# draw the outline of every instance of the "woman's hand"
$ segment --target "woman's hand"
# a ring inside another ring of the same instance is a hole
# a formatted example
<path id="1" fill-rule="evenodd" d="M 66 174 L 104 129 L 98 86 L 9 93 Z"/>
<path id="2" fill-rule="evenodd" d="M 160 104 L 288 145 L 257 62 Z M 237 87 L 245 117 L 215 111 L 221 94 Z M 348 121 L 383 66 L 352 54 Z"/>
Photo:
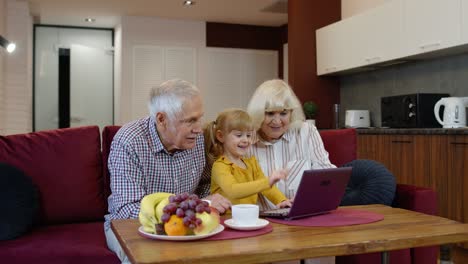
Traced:
<path id="1" fill-rule="evenodd" d="M 231 206 L 231 202 L 227 199 L 221 195 L 216 193 L 203 198 L 210 201 L 210 206 L 215 208 L 220 214 L 224 214 Z"/>
<path id="2" fill-rule="evenodd" d="M 277 204 L 276 206 L 279 208 L 291 207 L 293 202 L 294 201 L 290 199 L 286 199 L 288 200 L 285 200 Z"/>
<path id="3" fill-rule="evenodd" d="M 279 169 L 281 170 L 277 170 L 273 171 L 273 172 L 269 178 L 269 182 L 270 186 L 272 186 L 277 182 L 281 180 L 285 180 L 287 178 L 289 171 L 288 169 Z"/>

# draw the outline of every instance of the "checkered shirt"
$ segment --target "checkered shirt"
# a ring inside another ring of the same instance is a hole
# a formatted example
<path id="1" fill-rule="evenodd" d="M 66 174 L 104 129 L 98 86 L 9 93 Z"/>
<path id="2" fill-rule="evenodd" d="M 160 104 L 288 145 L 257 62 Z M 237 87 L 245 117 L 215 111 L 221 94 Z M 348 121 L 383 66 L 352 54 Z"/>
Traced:
<path id="1" fill-rule="evenodd" d="M 209 194 L 210 180 L 209 173 L 204 172 L 205 164 L 204 144 L 202 134 L 197 139 L 196 146 L 191 149 L 179 151 L 170 155 L 164 148 L 156 130 L 155 120 L 151 116 L 134 121 L 122 127 L 115 136 L 112 143 L 108 161 L 108 166 L 110 174 L 110 184 L 112 193 L 108 199 L 109 213 L 105 217 L 105 225 L 106 231 L 110 226 L 110 220 L 117 219 L 137 218 L 139 212 L 141 199 L 146 195 L 156 192 L 180 193 L 184 192 L 195 193 L 202 198 Z"/>

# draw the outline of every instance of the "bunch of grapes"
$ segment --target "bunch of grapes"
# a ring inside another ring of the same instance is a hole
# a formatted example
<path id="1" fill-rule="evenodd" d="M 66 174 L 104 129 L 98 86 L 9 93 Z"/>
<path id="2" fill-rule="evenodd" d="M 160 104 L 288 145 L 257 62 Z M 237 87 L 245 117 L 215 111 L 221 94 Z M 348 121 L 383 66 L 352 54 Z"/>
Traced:
<path id="1" fill-rule="evenodd" d="M 201 219 L 196 217 L 196 213 L 200 213 L 200 214 L 204 212 L 211 213 L 211 210 L 209 206 L 208 202 L 200 200 L 198 196 L 194 194 L 183 193 L 181 194 L 173 195 L 169 197 L 169 203 L 163 209 L 163 215 L 160 217 L 162 222 L 167 223 L 172 215 L 176 215 L 181 218 L 183 218 L 184 225 L 193 230 L 197 225 L 198 226 L 202 223 Z"/>

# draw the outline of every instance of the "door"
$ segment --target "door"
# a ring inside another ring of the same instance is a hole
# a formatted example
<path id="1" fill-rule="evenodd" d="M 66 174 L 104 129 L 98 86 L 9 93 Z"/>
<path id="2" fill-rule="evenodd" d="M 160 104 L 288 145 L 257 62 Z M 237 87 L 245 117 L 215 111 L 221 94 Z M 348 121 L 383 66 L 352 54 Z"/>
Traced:
<path id="1" fill-rule="evenodd" d="M 101 129 L 107 125 L 113 124 L 113 98 L 112 94 L 113 80 L 112 72 L 113 54 L 111 50 L 100 49 L 72 43 L 70 55 L 70 69 L 72 74 L 70 74 L 70 127 L 74 127 L 88 125 L 98 125 Z"/>

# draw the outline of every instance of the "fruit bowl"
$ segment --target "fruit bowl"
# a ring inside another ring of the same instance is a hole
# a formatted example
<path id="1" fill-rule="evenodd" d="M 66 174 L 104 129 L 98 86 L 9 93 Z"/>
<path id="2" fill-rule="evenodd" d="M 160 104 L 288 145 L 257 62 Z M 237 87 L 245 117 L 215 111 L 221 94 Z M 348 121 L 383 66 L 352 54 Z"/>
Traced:
<path id="1" fill-rule="evenodd" d="M 222 232 L 224 230 L 224 226 L 220 224 L 220 225 L 211 232 L 207 234 L 199 235 L 189 235 L 177 236 L 159 235 L 145 232 L 142 225 L 138 229 L 139 234 L 147 238 L 160 240 L 177 241 L 185 241 L 196 240 L 205 238 L 210 237 Z"/>

